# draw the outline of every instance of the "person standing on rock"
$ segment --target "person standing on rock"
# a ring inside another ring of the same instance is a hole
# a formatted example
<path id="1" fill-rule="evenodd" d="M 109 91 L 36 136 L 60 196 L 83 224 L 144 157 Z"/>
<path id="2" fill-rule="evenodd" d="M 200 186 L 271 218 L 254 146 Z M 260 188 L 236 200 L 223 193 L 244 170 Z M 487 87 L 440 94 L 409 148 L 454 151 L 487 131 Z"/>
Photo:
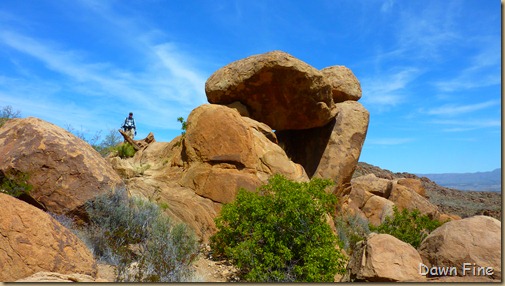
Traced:
<path id="1" fill-rule="evenodd" d="M 133 117 L 133 113 L 131 112 L 130 111 L 128 118 L 127 116 L 122 127 L 126 134 L 132 139 L 134 139 L 134 136 L 137 134 L 136 129 L 135 121 Z"/>

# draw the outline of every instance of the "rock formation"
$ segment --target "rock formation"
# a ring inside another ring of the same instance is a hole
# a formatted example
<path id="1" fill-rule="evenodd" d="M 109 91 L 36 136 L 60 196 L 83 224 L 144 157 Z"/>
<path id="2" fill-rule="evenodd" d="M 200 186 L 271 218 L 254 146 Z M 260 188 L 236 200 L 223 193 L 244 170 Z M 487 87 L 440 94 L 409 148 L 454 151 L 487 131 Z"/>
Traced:
<path id="1" fill-rule="evenodd" d="M 425 278 L 419 274 L 419 264 L 423 262 L 418 252 L 410 245 L 388 234 L 381 234 L 371 233 L 360 245 L 351 258 L 347 268 L 347 274 L 342 278 L 342 282 L 390 282 L 413 281 L 421 281 Z"/>
<path id="2" fill-rule="evenodd" d="M 31 205 L 5 194 L 0 193 L 0 260 L 1 264 L 0 281 L 12 281 L 29 276 L 37 272 L 43 271 L 56 272 L 64 274 L 77 273 L 94 277 L 97 271 L 96 264 L 92 255 L 83 242 L 49 215 Z"/>
<path id="3" fill-rule="evenodd" d="M 206 104 L 194 109 L 189 117 L 186 133 L 183 138 L 178 137 L 170 143 L 154 142 L 139 152 L 132 158 L 125 160 L 114 158 L 109 159 L 115 168 L 128 175 L 126 183 L 131 193 L 139 195 L 168 204 L 167 213 L 192 227 L 204 241 L 215 231 L 214 219 L 217 215 L 223 203 L 230 203 L 235 197 L 240 187 L 253 191 L 261 185 L 266 183 L 272 174 L 279 173 L 293 180 L 302 181 L 309 180 L 303 168 L 289 159 L 282 148 L 276 144 L 277 140 L 274 132 L 266 125 L 246 117 L 242 117 L 235 109 L 220 105 Z M 137 176 L 137 170 L 149 164 L 149 168 L 144 171 L 144 176 Z"/>
<path id="4" fill-rule="evenodd" d="M 357 101 L 361 98 L 362 94 L 361 86 L 358 80 L 355 76 L 350 69 L 344 66 L 333 66 L 322 69 L 321 71 L 332 87 L 332 93 L 333 99 L 335 103 L 342 102 L 349 100 Z"/>
<path id="5" fill-rule="evenodd" d="M 370 223 L 377 226 L 384 221 L 387 216 L 393 215 L 393 206 L 396 206 L 400 211 L 406 209 L 411 211 L 415 209 L 419 210 L 421 214 L 427 215 L 431 218 L 444 222 L 450 220 L 457 220 L 459 217 L 443 213 L 424 196 L 427 196 L 420 180 L 411 178 L 392 179 L 392 180 L 377 177 L 371 173 L 369 174 L 356 177 L 350 182 L 352 187 L 350 192 L 342 197 L 342 209 L 350 214 L 357 215 L 368 219 Z"/>
<path id="6" fill-rule="evenodd" d="M 220 69 L 210 76 L 206 83 L 205 89 L 209 103 L 226 105 L 238 101 L 246 106 L 251 118 L 266 124 L 275 130 L 300 129 L 306 129 L 325 126 L 336 114 L 335 106 L 333 100 L 331 86 L 320 71 L 286 53 L 279 51 L 275 51 L 252 56 L 234 62 Z"/>
<path id="7" fill-rule="evenodd" d="M 30 196 L 47 210 L 57 214 L 82 215 L 82 207 L 85 202 L 103 192 L 122 184 L 122 180 L 106 161 L 87 143 L 61 128 L 37 118 L 30 117 L 23 119 L 12 119 L 0 128 L 0 172 L 5 176 L 15 173 L 28 174 L 28 183 L 33 185 Z"/>
<path id="8" fill-rule="evenodd" d="M 303 166 L 309 177 L 318 177 L 332 179 L 336 182 L 335 193 L 340 195 L 350 191 L 350 181 L 359 158 L 368 128 L 369 112 L 357 101 L 361 96 L 361 88 L 358 80 L 347 67 L 339 66 L 330 67 L 320 71 L 284 52 L 274 51 L 234 62 L 216 71 L 206 82 L 206 92 L 209 102 L 226 105 L 239 110 L 240 114 L 266 124 L 275 130 L 280 144 L 293 161 Z"/>
<path id="9" fill-rule="evenodd" d="M 336 188 L 335 193 L 340 195 L 349 191 L 350 183 L 354 170 L 357 164 L 366 135 L 368 127 L 369 117 L 369 113 L 360 103 L 353 101 L 347 101 L 345 102 L 336 104 L 337 115 L 333 120 L 324 127 L 305 130 L 289 130 L 276 132 L 280 143 L 285 149 L 287 154 L 296 162 L 301 164 L 305 169 L 308 175 L 322 178 L 333 179 L 336 184 Z"/>
<path id="10" fill-rule="evenodd" d="M 474 217 L 448 222 L 436 229 L 427 237 L 422 242 L 419 248 L 419 251 L 425 265 L 429 267 L 456 267 L 458 276 L 488 276 L 494 279 L 501 279 L 501 222 L 495 219 L 487 216 L 474 216 Z M 493 268 L 492 275 L 482 275 L 482 269 L 488 267 Z M 466 263 L 466 270 L 462 270 Z M 479 267 L 481 272 L 477 272 Z"/>
<path id="11" fill-rule="evenodd" d="M 104 281 L 98 280 L 88 275 L 80 274 L 64 274 L 53 272 L 38 272 L 34 274 L 29 276 L 15 281 L 15 282 L 30 283 L 48 282 L 49 283 L 64 282 L 62 283 L 83 282 L 87 283 L 100 282 L 108 282 Z"/>

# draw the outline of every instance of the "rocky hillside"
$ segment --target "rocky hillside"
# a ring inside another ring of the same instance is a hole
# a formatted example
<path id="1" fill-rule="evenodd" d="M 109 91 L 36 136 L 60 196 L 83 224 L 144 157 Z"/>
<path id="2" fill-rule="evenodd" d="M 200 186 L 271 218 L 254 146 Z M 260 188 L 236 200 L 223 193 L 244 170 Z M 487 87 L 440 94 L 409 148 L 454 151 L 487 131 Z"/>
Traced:
<path id="1" fill-rule="evenodd" d="M 357 177 L 368 174 L 374 174 L 378 177 L 387 179 L 410 178 L 419 179 L 426 190 L 429 201 L 438 206 L 444 212 L 458 215 L 463 218 L 478 215 L 489 215 L 501 221 L 502 208 L 501 193 L 492 192 L 470 191 L 465 191 L 444 187 L 437 184 L 431 180 L 425 177 L 419 177 L 416 175 L 404 172 L 398 173 L 394 173 L 388 170 L 362 162 L 359 162 L 353 176 Z"/>
<path id="2" fill-rule="evenodd" d="M 384 235 L 365 237 L 363 244 L 363 255 L 351 256 L 345 277 L 334 277 L 346 281 L 426 281 L 426 277 L 416 272 L 421 262 L 431 266 L 442 260 L 449 265 L 464 262 L 493 267 L 497 271 L 485 279 L 501 279 L 501 223 L 490 216 L 500 218 L 500 196 L 462 192 L 438 186 L 428 179 L 405 173 L 393 173 L 358 161 L 368 128 L 369 112 L 357 101 L 362 97 L 359 82 L 349 69 L 341 66 L 334 66 L 319 70 L 281 51 L 274 51 L 233 62 L 215 72 L 206 83 L 205 90 L 209 103 L 196 107 L 188 116 L 186 133 L 170 142 L 157 142 L 152 134 L 147 138 L 133 142 L 138 149 L 133 157 L 123 158 L 112 154 L 104 159 L 88 144 L 59 127 L 36 118 L 12 119 L 0 128 L 0 185 L 15 189 L 29 184 L 34 188 L 18 199 L 4 195 L 0 196 L 0 261 L 4 263 L 0 272 L 0 280 L 13 281 L 31 276 L 35 279 L 64 279 L 83 281 L 100 281 L 99 270 L 92 254 L 74 234 L 53 218 L 49 213 L 67 216 L 84 226 L 91 216 L 85 206 L 112 188 L 125 190 L 128 198 L 140 198 L 158 206 L 174 222 L 182 222 L 194 231 L 203 245 L 216 231 L 215 220 L 223 205 L 235 199 L 239 188 L 254 191 L 274 174 L 280 174 L 293 181 L 302 182 L 315 178 L 330 179 L 335 183 L 331 193 L 340 199 L 335 213 L 359 218 L 366 224 L 379 225 L 392 215 L 394 208 L 412 210 L 416 209 L 433 220 L 448 222 L 444 225 L 451 233 L 442 229 L 433 240 L 427 240 L 419 250 L 391 236 Z M 211 263 L 197 264 L 203 272 Z M 133 252 L 138 245 L 122 245 Z M 437 246 L 445 247 L 448 251 L 438 254 Z M 482 213 L 489 216 L 470 217 Z M 134 269 L 136 261 L 127 266 Z M 330 216 L 327 221 L 334 229 Z"/>

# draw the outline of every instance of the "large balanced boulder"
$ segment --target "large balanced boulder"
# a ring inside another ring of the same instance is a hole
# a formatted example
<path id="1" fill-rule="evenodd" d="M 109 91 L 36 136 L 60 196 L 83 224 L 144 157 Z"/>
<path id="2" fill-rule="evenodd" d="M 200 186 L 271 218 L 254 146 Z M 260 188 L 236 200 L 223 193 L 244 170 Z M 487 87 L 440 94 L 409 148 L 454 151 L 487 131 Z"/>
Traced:
<path id="1" fill-rule="evenodd" d="M 82 215 L 82 207 L 86 201 L 95 197 L 101 193 L 122 184 L 122 180 L 102 156 L 87 143 L 62 128 L 37 118 L 30 117 L 23 119 L 12 119 L 0 128 L 0 171 L 1 177 L 7 177 L 13 174 L 26 174 L 28 178 L 28 183 L 33 186 L 30 194 L 32 198 L 49 211 L 57 214 Z"/>
<path id="2" fill-rule="evenodd" d="M 324 126 L 334 117 L 336 112 L 332 94 L 332 88 L 321 72 L 308 64 L 282 51 L 274 51 L 252 56 L 233 62 L 218 70 L 210 76 L 205 85 L 205 90 L 209 103 L 228 105 L 238 101 L 246 107 L 251 118 L 266 124 L 275 130 L 300 129 L 306 129 Z"/>
<path id="3" fill-rule="evenodd" d="M 0 281 L 12 281 L 29 276 L 40 271 L 56 272 L 64 274 L 76 273 L 95 277 L 97 272 L 96 263 L 91 253 L 80 239 L 45 212 L 31 205 L 5 194 L 0 193 Z"/>
<path id="4" fill-rule="evenodd" d="M 381 234 L 371 233 L 364 241 L 360 243 L 350 259 L 345 276 L 343 277 L 342 282 L 390 282 L 413 281 L 423 281 L 424 277 L 419 274 L 419 266 L 422 262 L 421 257 L 414 247 L 388 234 Z"/>
<path id="5" fill-rule="evenodd" d="M 452 272 L 460 276 L 478 276 L 496 279 L 501 279 L 501 222 L 493 218 L 486 216 L 476 216 L 472 217 L 448 222 L 436 229 L 422 241 L 419 251 L 425 265 L 430 269 L 434 267 L 436 269 L 451 269 L 453 266 L 457 270 Z"/>
<path id="6" fill-rule="evenodd" d="M 358 80 L 351 70 L 344 66 L 332 66 L 322 69 L 321 71 L 331 85 L 332 87 L 332 93 L 333 99 L 335 103 L 351 100 L 357 101 L 361 98 L 362 94 L 361 86 Z"/>
<path id="7" fill-rule="evenodd" d="M 332 179 L 335 181 L 337 187 L 335 192 L 339 194 L 350 192 L 351 180 L 360 156 L 368 128 L 369 118 L 369 112 L 359 103 L 355 101 L 348 101 L 336 104 L 337 115 L 333 120 L 324 127 L 305 130 L 289 130 L 276 132 L 280 145 L 282 145 L 289 157 L 304 167 L 309 177 L 316 177 Z"/>

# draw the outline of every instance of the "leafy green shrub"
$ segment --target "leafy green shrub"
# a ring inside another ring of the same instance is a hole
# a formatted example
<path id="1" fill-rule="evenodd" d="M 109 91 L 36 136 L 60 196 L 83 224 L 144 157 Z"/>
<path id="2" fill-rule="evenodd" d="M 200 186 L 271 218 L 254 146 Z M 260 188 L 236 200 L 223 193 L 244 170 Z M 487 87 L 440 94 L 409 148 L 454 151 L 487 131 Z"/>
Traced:
<path id="1" fill-rule="evenodd" d="M 422 215 L 419 210 L 408 211 L 406 208 L 400 211 L 394 206 L 394 212 L 393 216 L 386 217 L 385 221 L 377 227 L 370 225 L 370 230 L 376 232 L 389 234 L 407 243 L 411 244 L 414 248 L 418 248 L 423 239 L 431 233 L 435 229 L 442 225 L 444 223 L 432 219 L 427 215 Z"/>
<path id="2" fill-rule="evenodd" d="M 178 116 L 177 121 L 181 123 L 181 131 L 182 129 L 181 135 L 183 135 L 184 136 L 186 132 L 187 128 L 187 123 L 184 119 L 183 117 L 179 117 Z"/>
<path id="3" fill-rule="evenodd" d="M 116 280 L 122 282 L 165 282 L 186 281 L 191 279 L 193 272 L 191 265 L 197 253 L 197 241 L 192 231 L 183 225 L 173 225 L 156 204 L 140 198 L 129 198 L 124 190 L 118 190 L 99 196 L 93 201 L 88 202 L 86 208 L 90 218 L 90 225 L 85 240 L 91 248 L 97 259 L 116 265 Z"/>
<path id="4" fill-rule="evenodd" d="M 364 239 L 370 232 L 368 221 L 358 215 L 342 214 L 334 218 L 335 226 L 339 238 L 342 243 L 342 247 L 345 249 L 348 254 L 353 254 L 356 244 L 356 243 Z"/>
<path id="5" fill-rule="evenodd" d="M 335 210 L 336 200 L 334 195 L 326 193 L 325 188 L 332 184 L 330 180 L 314 179 L 306 183 L 299 183 L 290 181 L 280 175 L 273 175 L 268 184 L 259 188 L 258 193 L 250 192 L 240 188 L 235 202 L 224 205 L 219 216 L 216 220 L 218 231 L 211 239 L 211 247 L 215 253 L 228 258 L 241 270 L 243 279 L 256 282 L 291 282 L 296 281 L 319 282 L 333 282 L 334 274 L 345 272 L 345 262 L 343 254 L 335 248 L 338 242 L 330 227 L 326 222 L 325 215 Z"/>
<path id="6" fill-rule="evenodd" d="M 178 116 L 177 121 L 181 123 L 181 128 L 182 132 L 181 133 L 181 137 L 179 141 L 174 145 L 176 146 L 180 146 L 182 143 L 185 137 L 187 128 L 187 123 L 184 119 L 183 117 L 179 117 Z"/>
<path id="7" fill-rule="evenodd" d="M 118 145 L 114 148 L 116 151 L 118 156 L 123 159 L 128 158 L 130 158 L 134 156 L 136 152 L 134 148 L 130 143 L 126 142 L 125 143 Z"/>
<path id="8" fill-rule="evenodd" d="M 26 173 L 14 171 L 10 172 L 0 172 L 0 192 L 5 193 L 14 197 L 19 197 L 24 194 L 30 195 L 29 194 L 34 187 L 28 183 L 29 175 Z"/>

